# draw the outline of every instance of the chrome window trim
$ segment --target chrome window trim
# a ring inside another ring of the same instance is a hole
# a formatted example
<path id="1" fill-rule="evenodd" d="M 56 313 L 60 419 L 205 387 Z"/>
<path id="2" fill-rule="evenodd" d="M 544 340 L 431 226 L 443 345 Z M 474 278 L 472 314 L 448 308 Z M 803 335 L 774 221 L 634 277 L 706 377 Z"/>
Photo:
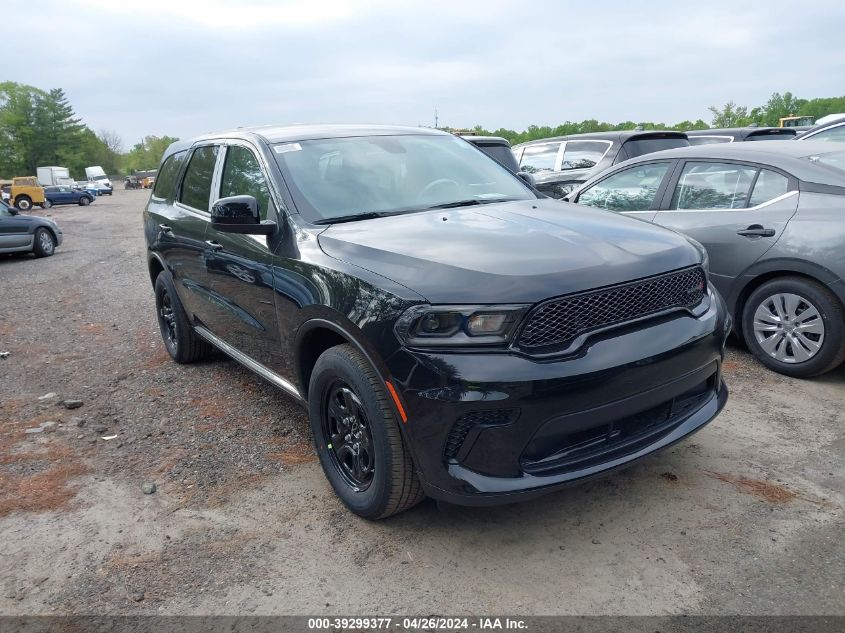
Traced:
<path id="1" fill-rule="evenodd" d="M 661 209 L 657 211 L 658 214 L 663 213 L 715 212 L 734 212 L 755 211 L 766 207 L 799 194 L 799 190 L 792 190 L 752 207 L 731 208 L 678 209 Z"/>

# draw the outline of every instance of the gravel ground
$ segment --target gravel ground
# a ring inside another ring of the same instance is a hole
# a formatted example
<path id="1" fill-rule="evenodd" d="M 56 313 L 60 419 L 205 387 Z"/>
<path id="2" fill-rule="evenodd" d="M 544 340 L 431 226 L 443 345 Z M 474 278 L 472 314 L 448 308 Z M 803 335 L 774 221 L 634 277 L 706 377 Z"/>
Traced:
<path id="1" fill-rule="evenodd" d="M 307 419 L 299 405 L 223 356 L 188 368 L 171 362 L 160 343 L 145 264 L 140 214 L 148 192 L 120 190 L 88 207 L 57 207 L 46 212 L 63 226 L 66 241 L 50 259 L 0 256 L 0 352 L 9 352 L 0 362 L 0 614 L 365 614 L 369 613 L 518 614 L 845 614 L 845 548 L 842 541 L 845 494 L 845 368 L 811 381 L 794 380 L 762 370 L 744 350 L 731 346 L 725 370 L 732 397 L 723 415 L 696 436 L 621 473 L 524 504 L 477 510 L 427 502 L 386 522 L 370 523 L 349 514 L 334 497 L 311 451 Z"/>

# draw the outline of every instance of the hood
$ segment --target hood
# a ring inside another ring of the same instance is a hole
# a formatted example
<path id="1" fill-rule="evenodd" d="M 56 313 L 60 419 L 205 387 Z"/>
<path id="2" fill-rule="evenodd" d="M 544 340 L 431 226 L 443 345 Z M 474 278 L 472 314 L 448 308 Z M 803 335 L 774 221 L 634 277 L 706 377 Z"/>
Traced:
<path id="1" fill-rule="evenodd" d="M 699 252 L 680 234 L 646 222 L 602 210 L 545 199 L 538 199 L 408 214 L 334 225 L 322 232 L 317 240 L 327 255 L 360 266 L 410 288 L 433 303 L 533 303 L 547 298 L 641 278 L 700 263 Z"/>

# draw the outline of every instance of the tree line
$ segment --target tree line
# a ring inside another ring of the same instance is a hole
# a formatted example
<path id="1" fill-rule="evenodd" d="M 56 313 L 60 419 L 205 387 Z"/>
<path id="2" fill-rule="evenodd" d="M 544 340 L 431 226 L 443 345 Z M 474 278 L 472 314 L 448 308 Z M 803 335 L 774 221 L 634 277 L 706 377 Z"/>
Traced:
<path id="1" fill-rule="evenodd" d="M 79 180 L 83 179 L 85 166 L 101 165 L 108 175 L 130 174 L 136 171 L 156 168 L 166 147 L 178 139 L 166 136 L 148 136 L 125 152 L 121 137 L 114 131 L 102 129 L 95 132 L 78 117 L 63 90 L 59 88 L 47 90 L 13 82 L 0 82 L 0 178 L 6 179 L 18 176 L 36 175 L 36 167 L 55 165 L 69 168 L 71 176 Z"/>
<path id="2" fill-rule="evenodd" d="M 102 129 L 95 132 L 76 115 L 63 90 L 59 88 L 47 90 L 13 82 L 1 82 L 0 87 L 0 179 L 35 174 L 38 166 L 56 165 L 68 167 L 73 177 L 83 179 L 85 166 L 100 165 L 109 175 L 131 174 L 137 171 L 156 168 L 167 146 L 178 139 L 174 137 L 149 135 L 125 152 L 121 137 L 114 131 Z M 711 119 L 709 123 L 701 119 L 693 121 L 687 120 L 670 125 L 664 123 L 627 121 L 611 123 L 590 119 L 579 122 L 567 121 L 555 127 L 531 125 L 524 131 L 505 129 L 487 130 L 478 124 L 473 130 L 477 134 L 500 136 L 515 144 L 532 140 L 572 134 L 631 129 L 639 126 L 646 130 L 675 129 L 684 131 L 711 127 L 736 127 L 754 124 L 762 126 L 777 126 L 779 118 L 793 115 L 819 117 L 832 113 L 845 112 L 845 97 L 802 99 L 786 92 L 773 94 L 765 104 L 750 108 L 730 102 L 721 107 L 710 106 Z"/>
<path id="3" fill-rule="evenodd" d="M 781 117 L 796 116 L 809 116 L 817 118 L 834 113 L 845 113 L 845 96 L 827 98 L 801 99 L 788 92 L 782 94 L 775 92 L 765 104 L 755 107 L 739 106 L 732 101 L 721 107 L 710 106 L 711 119 L 709 123 L 701 119 L 693 121 L 686 120 L 673 124 L 657 122 L 643 122 L 625 121 L 618 123 L 611 123 L 590 119 L 578 122 L 567 121 L 555 127 L 530 125 L 524 132 L 503 128 L 488 130 L 477 124 L 472 130 L 475 134 L 498 136 L 505 138 L 512 144 L 565 135 L 608 131 L 631 130 L 638 126 L 646 130 L 658 130 L 667 129 L 685 131 L 710 128 L 741 127 L 752 125 L 776 127 Z M 444 128 L 451 131 L 457 131 L 452 128 Z"/>

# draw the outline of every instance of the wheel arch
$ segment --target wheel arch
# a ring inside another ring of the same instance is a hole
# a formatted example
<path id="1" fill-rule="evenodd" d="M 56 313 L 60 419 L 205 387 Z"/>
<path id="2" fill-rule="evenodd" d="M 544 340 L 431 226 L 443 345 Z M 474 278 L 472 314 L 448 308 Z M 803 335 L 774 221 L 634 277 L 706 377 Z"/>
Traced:
<path id="1" fill-rule="evenodd" d="M 833 272 L 822 266 L 809 262 L 798 260 L 778 259 L 764 262 L 751 268 L 743 275 L 744 283 L 738 286 L 731 299 L 731 309 L 735 325 L 734 332 L 742 340 L 742 316 L 746 301 L 755 290 L 767 282 L 782 277 L 797 277 L 821 284 L 831 290 L 845 308 L 845 298 L 835 291 L 830 285 L 839 279 Z"/>
<path id="2" fill-rule="evenodd" d="M 158 255 L 153 253 L 150 256 L 148 260 L 148 270 L 150 277 L 151 284 L 154 286 L 158 275 L 166 269 L 166 267 L 161 259 Z"/>
<path id="3" fill-rule="evenodd" d="M 295 364 L 295 372 L 303 397 L 307 397 L 309 383 L 313 369 L 319 356 L 328 349 L 337 345 L 350 344 L 362 354 L 386 383 L 389 373 L 386 366 L 378 354 L 364 339 L 364 335 L 352 323 L 343 325 L 322 316 L 310 319 L 302 324 L 297 331 L 294 344 Z"/>

